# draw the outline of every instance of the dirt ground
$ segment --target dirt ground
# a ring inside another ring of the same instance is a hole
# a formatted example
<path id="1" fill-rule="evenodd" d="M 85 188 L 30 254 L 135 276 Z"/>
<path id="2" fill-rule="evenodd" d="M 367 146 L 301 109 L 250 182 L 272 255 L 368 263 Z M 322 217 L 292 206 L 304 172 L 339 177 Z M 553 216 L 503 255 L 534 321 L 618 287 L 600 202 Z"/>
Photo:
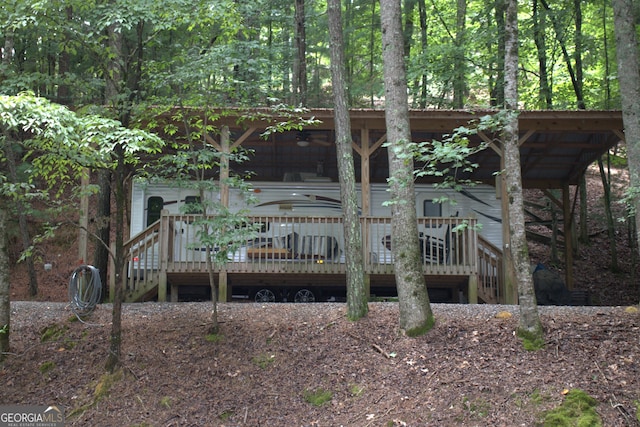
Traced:
<path id="1" fill-rule="evenodd" d="M 0 403 L 63 405 L 69 426 L 526 426 L 541 425 L 545 412 L 562 404 L 566 391 L 580 388 L 597 400 L 597 411 L 606 426 L 637 426 L 640 401 L 640 314 L 613 307 L 540 307 L 546 334 L 545 349 L 526 352 L 514 334 L 519 314 L 516 306 L 434 304 L 436 326 L 421 338 L 407 338 L 398 331 L 398 308 L 396 303 L 371 303 L 369 316 L 355 323 L 346 319 L 344 304 L 254 304 L 226 303 L 219 306 L 221 333 L 213 340 L 207 340 L 211 303 L 149 303 L 125 305 L 123 320 L 123 374 L 111 379 L 104 374 L 111 320 L 110 305 L 99 306 L 84 322 L 78 322 L 65 303 L 17 302 L 12 305 L 12 352 L 0 371 Z M 309 402 L 311 392 L 327 392 L 329 401 L 319 406 Z M 504 310 L 514 316 L 500 318 Z"/>

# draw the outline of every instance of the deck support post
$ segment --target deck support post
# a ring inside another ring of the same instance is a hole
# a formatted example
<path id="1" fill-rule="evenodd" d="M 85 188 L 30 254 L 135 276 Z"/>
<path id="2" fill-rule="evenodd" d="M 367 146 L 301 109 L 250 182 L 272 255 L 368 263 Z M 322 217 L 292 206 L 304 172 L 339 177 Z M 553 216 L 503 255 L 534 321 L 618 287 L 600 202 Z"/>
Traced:
<path id="1" fill-rule="evenodd" d="M 228 275 L 226 270 L 218 272 L 218 302 L 229 302 L 228 293 Z"/>
<path id="2" fill-rule="evenodd" d="M 158 288 L 158 301 L 161 302 L 166 302 L 167 292 L 167 276 L 166 271 L 160 271 L 159 273 Z M 173 299 L 173 294 L 172 297 Z"/>
<path id="3" fill-rule="evenodd" d="M 468 304 L 478 304 L 478 274 L 471 274 L 468 278 Z"/>
<path id="4" fill-rule="evenodd" d="M 364 275 L 364 280 L 365 292 L 367 300 L 368 301 L 372 300 L 371 299 L 371 279 L 370 274 L 369 274 L 365 272 Z"/>
<path id="5" fill-rule="evenodd" d="M 574 288 L 573 277 L 573 250 L 573 217 L 570 202 L 570 191 L 569 186 L 567 183 L 562 189 L 563 199 L 562 203 L 563 207 L 564 242 L 565 256 L 565 282 L 568 289 L 571 290 Z"/>

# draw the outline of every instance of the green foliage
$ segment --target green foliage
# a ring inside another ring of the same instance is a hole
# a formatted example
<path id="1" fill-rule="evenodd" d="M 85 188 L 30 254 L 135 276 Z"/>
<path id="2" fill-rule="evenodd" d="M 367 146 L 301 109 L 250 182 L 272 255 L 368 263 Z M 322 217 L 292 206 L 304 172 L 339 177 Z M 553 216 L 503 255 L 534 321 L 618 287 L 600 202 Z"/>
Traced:
<path id="1" fill-rule="evenodd" d="M 8 334 L 9 332 L 9 325 L 5 324 L 0 329 L 0 334 Z"/>
<path id="2" fill-rule="evenodd" d="M 364 393 L 365 387 L 361 385 L 357 384 L 352 384 L 350 385 L 349 386 L 349 393 L 354 397 L 359 397 Z"/>
<path id="3" fill-rule="evenodd" d="M 595 409 L 598 403 L 595 399 L 580 389 L 572 389 L 567 394 L 563 403 L 558 407 L 545 413 L 544 422 L 544 427 L 559 427 L 563 426 L 592 427 L 602 426 L 602 421 Z"/>
<path id="4" fill-rule="evenodd" d="M 275 360 L 275 355 L 273 354 L 263 354 L 265 353 L 252 357 L 252 361 L 254 364 L 262 369 L 265 369 L 272 364 Z"/>
<path id="5" fill-rule="evenodd" d="M 253 115 L 251 119 L 256 119 L 263 118 L 271 120 L 272 117 L 278 117 L 280 121 L 277 122 L 266 127 L 265 131 L 260 135 L 265 139 L 266 139 L 273 134 L 293 130 L 301 131 L 305 127 L 314 126 L 321 122 L 314 117 L 306 118 L 303 116 L 309 112 L 308 108 L 291 106 L 284 104 L 275 105 L 267 115 Z"/>
<path id="6" fill-rule="evenodd" d="M 117 82 L 121 88 L 120 103 L 138 100 L 155 104 L 210 105 L 263 106 L 292 101 L 292 64 L 295 60 L 294 8 L 291 3 L 278 0 L 191 2 L 181 0 L 96 3 L 71 1 L 72 16 L 57 2 L 30 2 L 11 0 L 0 11 L 3 37 L 13 34 L 16 55 L 11 63 L 0 66 L 0 92 L 13 94 L 23 90 L 33 90 L 50 99 L 60 98 L 72 105 L 101 104 L 109 62 L 115 55 L 106 40 L 107 29 L 116 26 L 124 42 L 123 81 Z M 499 46 L 502 34 L 494 4 L 476 1 L 466 2 L 464 29 L 458 27 L 457 8 L 441 0 L 435 0 L 420 7 L 409 1 L 403 11 L 410 101 L 417 108 L 452 108 L 454 88 L 465 87 L 465 107 L 488 107 L 494 99 L 500 76 L 501 62 Z M 611 8 L 600 2 L 582 2 L 582 37 L 576 37 L 575 8 L 572 4 L 551 4 L 542 24 L 546 60 L 555 108 L 575 108 L 575 94 L 570 73 L 561 52 L 563 46 L 572 57 L 580 50 L 584 74 L 583 88 L 585 103 L 592 108 L 610 109 L 619 107 L 618 81 L 612 66 L 615 48 Z M 381 66 L 380 8 L 378 2 L 348 2 L 344 6 L 346 77 L 352 107 L 376 107 L 384 93 Z M 326 8 L 326 2 L 305 2 L 306 59 L 309 106 L 331 107 L 331 93 Z M 539 92 L 539 52 L 536 43 L 531 5 L 521 5 L 519 64 L 521 68 L 519 86 L 524 109 L 547 108 Z M 66 57 L 69 61 L 66 68 L 55 61 Z M 69 95 L 58 94 L 61 87 L 69 87 Z"/>
<path id="7" fill-rule="evenodd" d="M 41 364 L 40 363 L 39 369 L 42 374 L 44 374 L 48 373 L 54 369 L 56 365 L 55 366 L 55 362 L 51 361 L 46 361 Z"/>
<path id="8" fill-rule="evenodd" d="M 96 403 L 103 398 L 108 395 L 113 385 L 122 380 L 123 376 L 122 370 L 118 370 L 113 373 L 105 373 L 101 376 L 96 385 L 94 392 L 94 402 Z"/>
<path id="9" fill-rule="evenodd" d="M 75 161 L 80 150 L 80 121 L 76 115 L 65 107 L 52 103 L 29 92 L 23 92 L 13 96 L 0 95 L 0 146 L 3 155 L 7 155 L 9 149 L 19 154 L 23 160 L 31 162 L 30 167 L 24 170 L 21 182 L 5 182 L 0 192 L 15 199 L 27 200 L 39 195 L 44 197 L 44 193 L 38 193 L 33 182 L 41 179 L 50 187 L 57 184 L 63 190 L 64 186 L 79 176 L 80 167 Z"/>
<path id="10" fill-rule="evenodd" d="M 0 196 L 13 200 L 22 213 L 34 213 L 30 203 L 35 199 L 43 200 L 48 206 L 46 212 L 40 213 L 40 217 L 51 218 L 62 217 L 72 209 L 77 209 L 77 203 L 69 200 L 60 201 L 67 187 L 72 186 L 71 198 L 81 196 L 76 184 L 87 169 L 115 169 L 117 164 L 134 166 L 139 161 L 139 152 L 156 153 L 163 147 L 163 141 L 157 136 L 138 129 L 127 129 L 119 122 L 93 114 L 80 116 L 66 108 L 27 91 L 14 96 L 0 95 L 0 159 L 17 163 L 16 154 L 20 155 L 21 174 L 12 173 L 7 175 L 0 171 Z M 47 223 L 32 240 L 30 247 L 21 255 L 21 259 L 34 256 L 36 244 L 52 237 L 57 226 Z M 96 191 L 94 186 L 88 191 Z"/>
<path id="11" fill-rule="evenodd" d="M 416 337 L 424 335 L 426 333 L 432 329 L 435 324 L 435 318 L 432 316 L 430 316 L 423 325 L 409 330 L 405 330 L 405 334 L 410 337 Z"/>
<path id="12" fill-rule="evenodd" d="M 171 397 L 167 396 L 162 396 L 159 402 L 160 406 L 164 407 L 165 408 L 170 409 L 173 403 L 173 401 Z"/>
<path id="13" fill-rule="evenodd" d="M 472 146 L 469 138 L 480 133 L 489 138 L 500 133 L 506 122 L 508 113 L 504 111 L 499 111 L 494 114 L 483 116 L 476 120 L 469 121 L 469 126 L 462 126 L 454 129 L 453 133 L 444 135 L 441 141 L 435 140 L 417 143 L 414 149 L 414 155 L 417 163 L 422 164 L 421 168 L 415 171 L 416 178 L 428 176 L 441 178 L 441 182 L 435 185 L 439 188 L 451 188 L 457 191 L 461 190 L 463 185 L 474 185 L 475 182 L 464 177 L 479 166 L 470 159 L 475 155 L 488 147 L 488 143 L 484 141 L 478 145 Z"/>
<path id="14" fill-rule="evenodd" d="M 478 418 L 482 418 L 487 416 L 491 408 L 490 403 L 481 398 L 469 399 L 466 395 L 463 399 L 463 405 L 464 409 L 468 411 L 470 415 Z"/>
<path id="15" fill-rule="evenodd" d="M 224 411 L 218 415 L 218 418 L 222 421 L 226 421 L 228 420 L 235 415 L 235 412 L 231 410 L 226 410 Z"/>
<path id="16" fill-rule="evenodd" d="M 321 387 L 317 389 L 307 389 L 303 392 L 303 396 L 306 402 L 310 403 L 314 406 L 321 406 L 330 401 L 333 397 L 333 392 L 329 390 L 322 389 Z"/>
<path id="17" fill-rule="evenodd" d="M 41 342 L 45 342 L 56 341 L 60 340 L 64 336 L 68 329 L 68 327 L 56 324 L 54 324 L 43 328 L 40 332 L 40 336 Z"/>
<path id="18" fill-rule="evenodd" d="M 539 390 L 535 389 L 531 394 L 530 398 L 533 403 L 537 405 L 541 404 L 544 401 L 548 399 L 548 396 L 544 395 Z"/>
<path id="19" fill-rule="evenodd" d="M 541 393 L 539 389 L 534 389 L 532 393 L 522 395 L 518 394 L 513 396 L 515 405 L 521 409 L 526 409 L 529 404 L 530 404 L 536 407 L 549 400 L 551 396 Z"/>
<path id="20" fill-rule="evenodd" d="M 205 336 L 205 340 L 209 342 L 216 343 L 220 342 L 224 340 L 224 336 L 216 333 L 217 334 L 209 334 Z"/>
<path id="21" fill-rule="evenodd" d="M 522 341 L 524 349 L 528 351 L 535 351 L 543 349 L 545 345 L 544 335 L 542 331 L 532 332 L 522 328 L 518 328 L 516 334 Z"/>
<path id="22" fill-rule="evenodd" d="M 624 190 L 623 197 L 619 202 L 625 206 L 627 215 L 626 218 L 619 218 L 618 221 L 623 222 L 628 219 L 632 219 L 637 213 L 637 204 L 640 200 L 640 188 L 631 185 Z"/>

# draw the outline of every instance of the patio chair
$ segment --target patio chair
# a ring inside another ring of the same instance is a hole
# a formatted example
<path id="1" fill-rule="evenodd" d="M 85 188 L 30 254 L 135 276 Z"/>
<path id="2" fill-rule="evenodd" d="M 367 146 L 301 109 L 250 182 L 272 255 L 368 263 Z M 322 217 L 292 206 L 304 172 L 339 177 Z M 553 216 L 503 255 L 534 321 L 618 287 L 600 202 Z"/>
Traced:
<path id="1" fill-rule="evenodd" d="M 429 228 L 424 232 L 420 232 L 420 242 L 421 254 L 425 262 L 431 264 L 445 264 L 449 262 L 450 248 L 450 240 L 449 225 L 442 224 L 437 227 Z"/>

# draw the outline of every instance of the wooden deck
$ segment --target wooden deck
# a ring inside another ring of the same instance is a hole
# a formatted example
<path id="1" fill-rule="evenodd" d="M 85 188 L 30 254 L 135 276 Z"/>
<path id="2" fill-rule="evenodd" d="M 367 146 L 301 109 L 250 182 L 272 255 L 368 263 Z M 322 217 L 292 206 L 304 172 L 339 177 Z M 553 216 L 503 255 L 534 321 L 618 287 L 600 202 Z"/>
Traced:
<path id="1" fill-rule="evenodd" d="M 342 219 L 334 217 L 253 216 L 250 221 L 262 224 L 262 232 L 229 257 L 228 264 L 213 269 L 220 286 L 220 299 L 230 300 L 233 286 L 259 286 L 269 280 L 280 283 L 304 283 L 305 287 L 344 286 L 345 262 Z M 124 272 L 126 301 L 139 301 L 154 298 L 163 301 L 167 299 L 167 291 L 171 290 L 171 297 L 175 300 L 179 286 L 209 286 L 205 249 L 198 244 L 194 222 L 198 215 L 176 215 L 162 214 L 161 219 L 128 241 L 125 246 L 126 259 Z M 501 251 L 483 239 L 475 229 L 476 220 L 472 218 L 426 218 L 417 218 L 424 272 L 429 287 L 436 287 L 458 289 L 463 285 L 465 297 L 470 302 L 501 303 L 503 294 Z M 394 261 L 390 250 L 391 217 L 366 217 L 361 219 L 364 267 L 372 289 L 381 286 L 393 287 Z"/>

